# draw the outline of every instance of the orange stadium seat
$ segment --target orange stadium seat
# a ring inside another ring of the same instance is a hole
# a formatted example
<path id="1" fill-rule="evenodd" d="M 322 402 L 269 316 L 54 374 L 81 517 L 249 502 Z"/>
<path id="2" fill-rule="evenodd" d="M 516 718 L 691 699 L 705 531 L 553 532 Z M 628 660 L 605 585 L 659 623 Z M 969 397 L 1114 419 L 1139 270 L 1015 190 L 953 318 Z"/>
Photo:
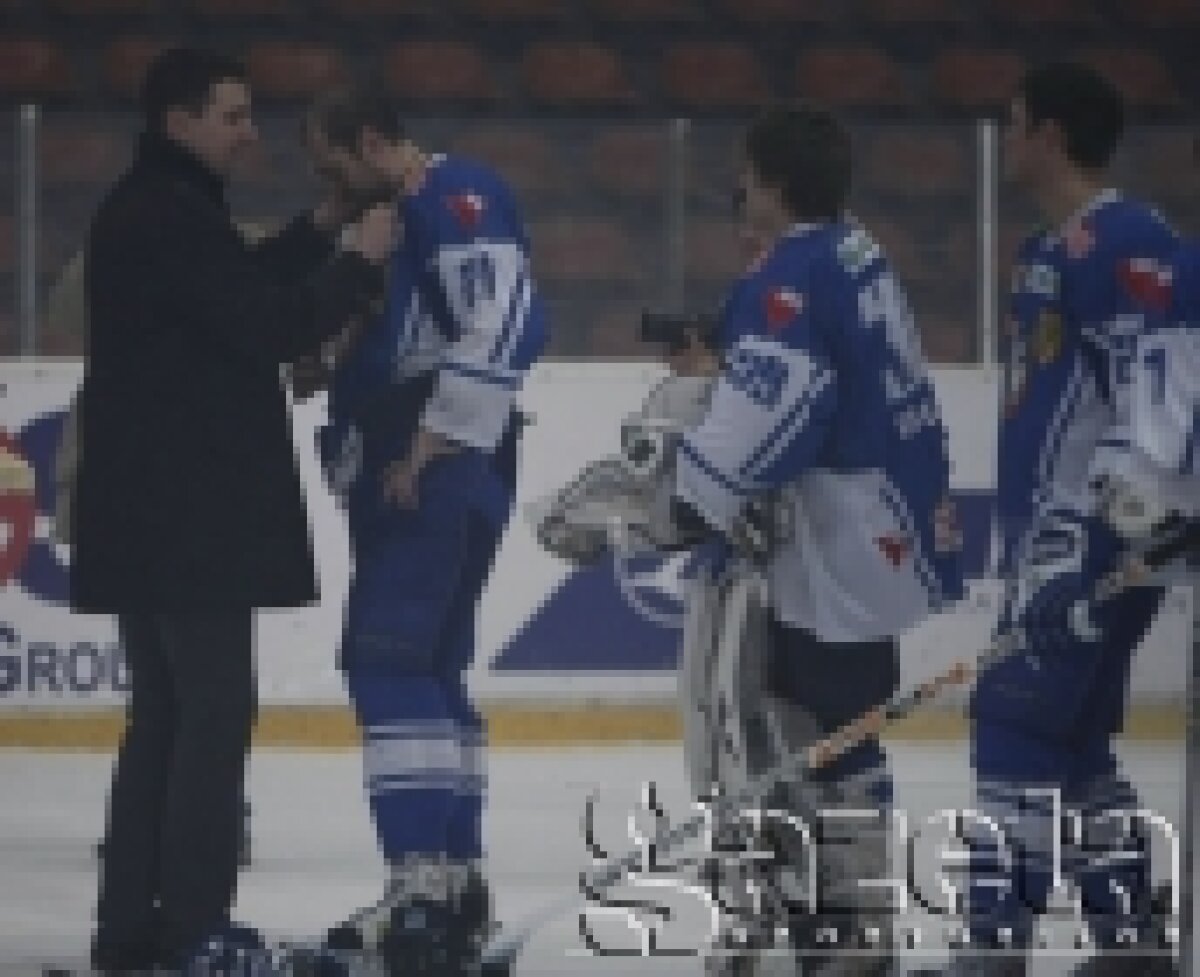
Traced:
<path id="1" fill-rule="evenodd" d="M 862 182 L 873 190 L 904 195 L 935 195 L 968 192 L 972 185 L 972 148 L 963 133 L 925 129 L 889 128 L 875 133 L 867 138 L 869 145 L 857 149 L 856 156 L 865 163 L 862 168 Z"/>
<path id="2" fill-rule="evenodd" d="M 1093 0 L 991 0 L 990 8 L 996 18 L 1002 21 L 1027 26 L 1049 27 L 1054 26 L 1084 28 L 1096 25 L 1103 19 Z"/>
<path id="3" fill-rule="evenodd" d="M 666 50 L 661 69 L 664 95 L 670 100 L 696 109 L 738 107 L 761 104 L 771 93 L 761 62 L 751 48 L 734 42 L 679 42 Z"/>
<path id="4" fill-rule="evenodd" d="M 909 103 L 913 100 L 911 83 L 905 78 L 903 70 L 884 53 L 872 48 L 815 49 L 801 54 L 796 63 L 796 91 L 801 96 L 834 105 L 853 106 L 873 105 L 894 106 Z"/>
<path id="5" fill-rule="evenodd" d="M 617 282 L 639 282 L 643 277 L 629 237 L 619 222 L 600 218 L 582 218 L 569 216 L 548 219 L 531 223 L 530 232 L 535 274 L 553 280 L 576 283 Z"/>
<path id="6" fill-rule="evenodd" d="M 1167 108 L 1177 106 L 1180 102 L 1180 96 L 1164 61 L 1148 51 L 1122 48 L 1096 49 L 1077 52 L 1077 56 L 1105 75 L 1119 89 L 1126 100 L 1135 108 Z"/>
<path id="7" fill-rule="evenodd" d="M 0 93 L 19 96 L 44 96 L 64 93 L 73 87 L 73 73 L 69 58 L 61 48 L 45 39 L 0 37 Z"/>
<path id="8" fill-rule="evenodd" d="M 99 127 L 103 123 L 91 122 L 84 125 L 48 120 L 39 135 L 38 147 L 41 179 L 48 185 L 65 184 L 106 185 L 112 182 L 127 164 L 130 157 L 130 141 L 126 132 L 108 130 Z"/>
<path id="9" fill-rule="evenodd" d="M 146 70 L 152 60 L 170 45 L 170 41 L 143 37 L 124 37 L 110 43 L 104 50 L 100 59 L 100 69 L 104 85 L 109 92 L 124 97 L 135 97 L 139 91 Z"/>
<path id="10" fill-rule="evenodd" d="M 841 5 L 839 0 L 720 0 L 720 4 L 727 14 L 737 19 L 754 23 L 810 23 L 834 20 L 839 16 Z"/>
<path id="11" fill-rule="evenodd" d="M 1200 5 L 1193 0 L 1138 0 L 1140 2 L 1122 5 L 1123 14 L 1139 23 L 1154 27 L 1194 27 L 1200 20 Z"/>
<path id="12" fill-rule="evenodd" d="M 622 196 L 642 196 L 662 194 L 666 181 L 667 139 L 663 126 L 615 126 L 604 127 L 591 142 L 587 157 L 593 184 L 606 192 Z"/>
<path id="13" fill-rule="evenodd" d="M 587 8 L 597 20 L 624 23 L 674 23 L 698 20 L 702 13 L 697 7 L 694 0 L 588 0 Z"/>
<path id="14" fill-rule="evenodd" d="M 452 141 L 449 150 L 485 162 L 496 169 L 522 198 L 529 198 L 537 194 L 561 192 L 569 183 L 553 142 L 534 126 L 521 127 L 506 124 L 490 126 L 472 126 L 464 128 Z"/>
<path id="15" fill-rule="evenodd" d="M 686 237 L 686 268 L 688 277 L 727 284 L 745 269 L 747 263 L 741 250 L 737 227 L 731 219 L 693 218 L 688 223 Z"/>
<path id="16" fill-rule="evenodd" d="M 344 81 L 346 74 L 341 55 L 336 51 L 321 45 L 289 42 L 266 42 L 252 46 L 246 55 L 245 61 L 250 79 L 256 91 L 268 97 L 291 98 L 308 97 Z"/>
<path id="17" fill-rule="evenodd" d="M 528 47 L 521 60 L 521 75 L 527 92 L 534 101 L 545 104 L 566 106 L 623 105 L 634 101 L 634 92 L 628 80 L 623 62 L 615 51 L 597 44 L 540 42 Z"/>
<path id="18" fill-rule="evenodd" d="M 452 41 L 412 41 L 395 44 L 386 54 L 386 80 L 393 94 L 403 99 L 487 101 L 496 97 L 497 89 L 488 63 L 479 50 L 470 44 Z"/>
<path id="19" fill-rule="evenodd" d="M 937 58 L 932 68 L 932 88 L 935 99 L 944 105 L 977 111 L 996 111 L 1007 105 L 1025 69 L 1023 60 L 1015 54 L 1000 51 L 959 49 L 944 54 Z"/>

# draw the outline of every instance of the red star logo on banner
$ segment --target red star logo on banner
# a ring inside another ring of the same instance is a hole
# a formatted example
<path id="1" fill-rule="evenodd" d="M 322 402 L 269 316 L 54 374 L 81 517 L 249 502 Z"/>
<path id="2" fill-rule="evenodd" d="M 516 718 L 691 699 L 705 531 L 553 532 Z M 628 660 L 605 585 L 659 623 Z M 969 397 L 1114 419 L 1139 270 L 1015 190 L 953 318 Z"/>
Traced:
<path id="1" fill-rule="evenodd" d="M 36 516 L 36 502 L 34 492 L 34 476 L 32 467 L 22 455 L 18 444 L 6 431 L 0 431 L 0 585 L 7 583 L 21 569 L 32 542 Z"/>

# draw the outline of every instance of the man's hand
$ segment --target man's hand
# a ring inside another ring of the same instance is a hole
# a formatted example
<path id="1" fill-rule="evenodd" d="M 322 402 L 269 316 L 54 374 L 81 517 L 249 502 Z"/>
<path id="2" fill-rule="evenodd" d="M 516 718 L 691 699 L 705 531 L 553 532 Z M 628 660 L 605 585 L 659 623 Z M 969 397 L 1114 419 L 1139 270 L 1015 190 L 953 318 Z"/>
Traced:
<path id="1" fill-rule="evenodd" d="M 456 452 L 459 446 L 437 433 L 421 428 L 417 433 L 411 450 L 407 457 L 392 463 L 384 472 L 383 489 L 385 499 L 405 508 L 415 508 L 418 503 L 418 485 L 421 472 L 430 461 L 438 457 Z"/>
<path id="2" fill-rule="evenodd" d="M 357 220 L 343 228 L 341 242 L 343 250 L 356 252 L 374 264 L 385 265 L 396 245 L 398 236 L 398 226 L 395 206 L 390 203 L 382 203 L 368 209 Z"/>

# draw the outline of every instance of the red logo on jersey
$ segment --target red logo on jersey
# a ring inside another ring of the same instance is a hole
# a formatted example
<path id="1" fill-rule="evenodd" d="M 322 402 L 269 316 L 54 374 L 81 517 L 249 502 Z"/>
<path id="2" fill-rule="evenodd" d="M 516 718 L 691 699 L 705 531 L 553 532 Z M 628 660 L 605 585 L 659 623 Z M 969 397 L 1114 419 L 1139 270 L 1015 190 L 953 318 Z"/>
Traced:
<path id="1" fill-rule="evenodd" d="M 1095 239 L 1093 231 L 1087 223 L 1079 222 L 1072 224 L 1066 228 L 1064 235 L 1065 248 L 1068 256 L 1075 260 L 1079 260 L 1087 256 L 1092 250 L 1095 244 Z"/>
<path id="2" fill-rule="evenodd" d="M 789 288 L 777 288 L 768 293 L 765 308 L 768 330 L 771 334 L 778 332 L 792 322 L 800 313 L 804 305 L 804 296 Z"/>
<path id="3" fill-rule="evenodd" d="M 1169 306 L 1172 286 L 1172 271 L 1149 258 L 1132 258 L 1120 264 L 1118 271 L 1119 280 L 1125 289 L 1135 300 L 1156 310 L 1164 310 Z"/>
<path id="4" fill-rule="evenodd" d="M 475 229 L 481 222 L 486 206 L 484 199 L 478 194 L 468 191 L 449 197 L 446 204 L 461 224 L 468 229 Z"/>
<path id="5" fill-rule="evenodd" d="M 911 549 L 911 543 L 907 538 L 893 534 L 877 537 L 876 543 L 883 555 L 893 567 L 899 568 L 907 557 Z"/>

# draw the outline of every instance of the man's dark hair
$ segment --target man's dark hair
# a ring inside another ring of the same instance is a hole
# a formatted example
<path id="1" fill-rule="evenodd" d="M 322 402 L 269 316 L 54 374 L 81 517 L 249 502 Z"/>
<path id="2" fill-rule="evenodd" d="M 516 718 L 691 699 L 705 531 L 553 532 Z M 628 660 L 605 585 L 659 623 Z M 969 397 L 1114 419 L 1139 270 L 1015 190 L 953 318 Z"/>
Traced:
<path id="1" fill-rule="evenodd" d="M 814 104 L 772 107 L 757 118 L 746 133 L 744 144 L 746 158 L 760 183 L 778 190 L 790 215 L 796 219 L 813 221 L 836 220 L 843 210 L 851 179 L 851 150 L 848 132 L 832 113 Z"/>
<path id="2" fill-rule="evenodd" d="M 306 114 L 306 123 L 319 126 L 330 146 L 356 152 L 362 133 L 368 129 L 373 130 L 391 142 L 397 142 L 404 138 L 405 132 L 397 105 L 375 84 L 336 89 L 318 98 Z"/>
<path id="3" fill-rule="evenodd" d="M 213 87 L 223 81 L 247 81 L 245 67 L 234 58 L 214 51 L 185 47 L 174 47 L 158 55 L 150 65 L 143 79 L 140 98 L 143 118 L 148 129 L 161 131 L 167 112 L 172 109 L 183 108 L 195 113 L 201 113 L 210 100 Z"/>
<path id="4" fill-rule="evenodd" d="M 1121 96 L 1113 84 L 1090 66 L 1068 62 L 1056 62 L 1034 68 L 1025 75 L 1018 89 L 1031 127 L 1050 120 L 1057 123 L 1063 134 L 1067 157 L 1080 168 L 1094 170 L 1105 168 L 1111 158 L 1124 131 L 1124 106 Z"/>

